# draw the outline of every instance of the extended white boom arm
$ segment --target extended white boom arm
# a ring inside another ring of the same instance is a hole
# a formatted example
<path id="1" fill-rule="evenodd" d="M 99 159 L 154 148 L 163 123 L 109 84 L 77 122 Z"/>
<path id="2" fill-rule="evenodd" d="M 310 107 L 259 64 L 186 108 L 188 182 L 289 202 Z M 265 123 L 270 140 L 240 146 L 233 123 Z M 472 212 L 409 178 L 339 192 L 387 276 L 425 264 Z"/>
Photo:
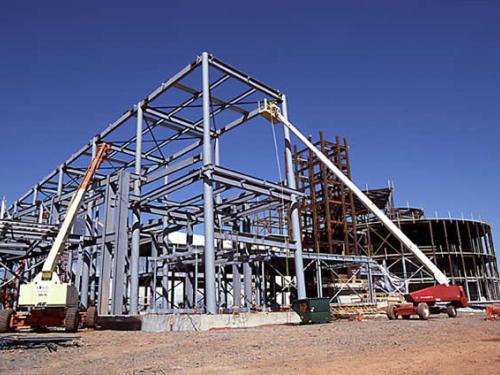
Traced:
<path id="1" fill-rule="evenodd" d="M 274 123 L 283 123 L 289 129 L 335 174 L 338 179 L 354 193 L 364 206 L 372 212 L 397 239 L 410 251 L 415 255 L 427 270 L 431 272 L 434 277 L 439 284 L 448 285 L 450 281 L 445 274 L 402 232 L 400 228 L 393 223 L 350 179 L 346 176 L 316 147 L 296 128 L 282 115 L 279 107 L 274 103 L 265 100 L 264 105 L 260 110 L 260 114 L 269 120 Z"/>
<path id="2" fill-rule="evenodd" d="M 42 267 L 42 280 L 51 280 L 57 263 L 57 259 L 64 250 L 65 242 L 72 226 L 75 218 L 79 210 L 84 196 L 93 176 L 101 164 L 107 157 L 110 149 L 110 145 L 105 143 L 99 143 L 95 157 L 92 161 L 85 174 L 81 183 L 75 192 L 68 206 L 64 220 L 58 233 L 54 241 L 50 251 Z"/>

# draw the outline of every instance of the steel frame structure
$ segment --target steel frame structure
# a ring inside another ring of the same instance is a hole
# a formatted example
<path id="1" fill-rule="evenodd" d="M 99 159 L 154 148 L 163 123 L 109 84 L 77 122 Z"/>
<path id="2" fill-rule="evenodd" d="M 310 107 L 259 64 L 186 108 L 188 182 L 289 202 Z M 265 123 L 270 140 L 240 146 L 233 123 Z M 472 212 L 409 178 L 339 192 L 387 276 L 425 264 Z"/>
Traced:
<path id="1" fill-rule="evenodd" d="M 252 121 L 259 121 L 259 103 L 266 100 L 278 103 L 286 116 L 286 98 L 284 94 L 243 72 L 204 52 L 113 122 L 8 207 L 3 204 L 0 217 L 5 228 L 17 225 L 19 232 L 0 231 L 1 287 L 11 281 L 22 260 L 29 263 L 21 278 L 30 279 L 52 240 L 70 199 L 95 152 L 98 142 L 103 141 L 111 145 L 110 162 L 95 175 L 95 180 L 86 195 L 79 221 L 75 223 L 62 268 L 80 291 L 81 306 L 97 305 L 100 314 L 135 314 L 141 311 L 196 311 L 214 314 L 229 308 L 245 310 L 287 303 L 293 296 L 306 297 L 305 273 L 313 272 L 317 280 L 322 267 L 333 268 L 337 265 L 370 264 L 370 258 L 358 255 L 343 256 L 313 252 L 303 253 L 296 201 L 302 194 L 295 188 L 290 135 L 287 129 L 282 132 L 287 174 L 284 182 L 272 182 L 224 167 L 220 161 L 221 138 Z M 284 233 L 258 233 L 259 215 L 271 209 L 287 218 Z M 40 233 L 33 238 L 25 237 L 22 226 L 35 226 Z"/>

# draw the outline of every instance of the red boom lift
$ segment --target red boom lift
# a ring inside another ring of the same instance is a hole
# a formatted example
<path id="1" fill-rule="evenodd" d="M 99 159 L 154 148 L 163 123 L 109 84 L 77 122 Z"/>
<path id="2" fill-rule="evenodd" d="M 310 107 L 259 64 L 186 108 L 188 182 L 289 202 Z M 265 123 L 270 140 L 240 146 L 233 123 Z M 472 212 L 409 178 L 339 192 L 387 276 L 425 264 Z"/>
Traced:
<path id="1" fill-rule="evenodd" d="M 453 318 L 457 316 L 457 308 L 468 306 L 468 301 L 462 286 L 456 285 L 437 285 L 408 293 L 405 297 L 407 303 L 403 304 L 397 304 L 389 305 L 387 309 L 387 315 L 390 320 L 396 320 L 400 315 L 404 319 L 408 319 L 413 315 L 418 315 L 420 319 L 427 320 L 431 314 L 438 314 L 443 312 L 447 313 L 449 317 Z"/>
<path id="2" fill-rule="evenodd" d="M 292 124 L 288 121 L 287 116 L 282 114 L 280 109 L 276 103 L 265 101 L 260 109 L 260 114 L 274 124 L 281 123 L 292 132 L 311 150 L 360 201 L 366 207 L 377 217 L 380 221 L 423 265 L 433 276 L 436 280 L 438 285 L 410 293 L 404 297 L 408 303 L 389 306 L 387 314 L 390 319 L 396 319 L 399 315 L 407 319 L 412 315 L 418 315 L 422 319 L 427 319 L 431 313 L 438 313 L 446 310 L 451 317 L 456 317 L 456 308 L 468 306 L 467 299 L 462 286 L 449 285 L 450 281 L 447 277 L 401 230 L 389 217 L 372 202 L 366 194 L 362 191 L 316 147 Z M 444 303 L 444 308 L 439 306 Z"/>

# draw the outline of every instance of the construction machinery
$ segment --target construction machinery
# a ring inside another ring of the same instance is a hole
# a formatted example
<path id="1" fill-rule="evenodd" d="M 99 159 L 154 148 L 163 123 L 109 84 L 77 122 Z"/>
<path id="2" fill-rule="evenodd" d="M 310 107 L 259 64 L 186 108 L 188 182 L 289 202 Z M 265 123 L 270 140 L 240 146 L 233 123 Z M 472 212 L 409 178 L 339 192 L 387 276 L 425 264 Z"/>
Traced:
<path id="1" fill-rule="evenodd" d="M 66 241 L 82 203 L 86 192 L 96 172 L 102 163 L 108 156 L 110 149 L 110 144 L 100 143 L 96 145 L 96 153 L 81 182 L 73 195 L 58 233 L 44 262 L 41 270 L 30 283 L 21 285 L 19 290 L 18 311 L 9 308 L 0 311 L 0 332 L 7 332 L 23 326 L 29 326 L 33 328 L 63 326 L 66 331 L 76 331 L 81 321 L 85 321 L 88 326 L 94 326 L 97 317 L 95 306 L 90 306 L 86 312 L 79 312 L 79 298 L 77 288 L 70 283 L 62 282 L 56 271 L 57 262 L 65 249 Z"/>
<path id="2" fill-rule="evenodd" d="M 486 308 L 486 319 L 492 321 L 500 321 L 500 305 L 495 305 L 491 304 L 493 305 L 488 305 Z"/>
<path id="3" fill-rule="evenodd" d="M 406 304 L 390 305 L 387 310 L 388 319 L 395 319 L 401 315 L 405 319 L 417 314 L 421 319 L 427 320 L 431 314 L 446 311 L 451 318 L 456 316 L 456 308 L 469 306 L 463 287 L 459 285 L 450 285 L 450 280 L 401 230 L 373 201 L 364 193 L 306 137 L 282 114 L 279 106 L 275 103 L 266 100 L 260 108 L 259 113 L 273 124 L 281 123 L 287 128 L 315 154 L 322 163 L 358 198 L 361 203 L 377 217 L 380 221 L 422 264 L 434 277 L 438 285 L 419 290 L 405 295 Z"/>
<path id="4" fill-rule="evenodd" d="M 418 315 L 420 319 L 427 320 L 431 314 L 447 313 L 449 317 L 453 318 L 457 316 L 457 308 L 468 306 L 467 298 L 463 287 L 458 285 L 447 285 L 441 284 L 412 292 L 405 295 L 407 303 L 399 304 L 392 304 L 387 307 L 387 315 L 390 320 L 395 320 L 400 316 L 404 319 L 408 319 L 413 315 Z"/>

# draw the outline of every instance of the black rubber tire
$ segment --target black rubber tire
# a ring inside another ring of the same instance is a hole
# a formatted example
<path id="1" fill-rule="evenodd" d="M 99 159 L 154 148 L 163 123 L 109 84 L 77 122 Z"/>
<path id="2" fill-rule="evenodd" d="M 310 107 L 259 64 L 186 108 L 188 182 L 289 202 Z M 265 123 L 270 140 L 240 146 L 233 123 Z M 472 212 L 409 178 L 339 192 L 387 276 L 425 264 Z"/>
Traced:
<path id="1" fill-rule="evenodd" d="M 67 308 L 65 316 L 64 324 L 66 333 L 67 332 L 76 332 L 78 328 L 79 324 L 79 313 L 77 308 L 75 307 L 70 307 L 72 308 Z"/>
<path id="2" fill-rule="evenodd" d="M 389 320 L 395 320 L 397 319 L 396 310 L 397 306 L 395 305 L 389 305 L 387 308 L 386 313 Z"/>
<path id="3" fill-rule="evenodd" d="M 430 309 L 427 303 L 419 303 L 417 306 L 417 313 L 420 319 L 423 320 L 428 320 L 430 315 Z"/>
<path id="4" fill-rule="evenodd" d="M 86 326 L 89 328 L 95 328 L 95 327 L 97 323 L 98 315 L 97 310 L 95 306 L 89 306 L 87 309 L 87 315 Z"/>
<path id="5" fill-rule="evenodd" d="M 12 331 L 12 327 L 10 325 L 11 318 L 14 313 L 15 312 L 11 309 L 7 309 L 3 310 L 0 310 L 0 333 L 5 333 L 10 332 Z"/>
<path id="6" fill-rule="evenodd" d="M 447 313 L 450 318 L 455 318 L 457 315 L 457 311 L 455 306 L 450 304 L 446 308 Z"/>

